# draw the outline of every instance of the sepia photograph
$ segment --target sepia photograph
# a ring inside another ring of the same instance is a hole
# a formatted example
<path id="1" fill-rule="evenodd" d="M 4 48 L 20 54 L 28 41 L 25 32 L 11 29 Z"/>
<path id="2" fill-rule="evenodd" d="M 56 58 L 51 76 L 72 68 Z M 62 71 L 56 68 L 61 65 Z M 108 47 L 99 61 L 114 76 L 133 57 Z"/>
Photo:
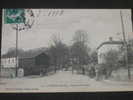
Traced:
<path id="1" fill-rule="evenodd" d="M 0 93 L 35 92 L 42 92 L 46 93 L 51 92 L 92 92 L 125 91 L 133 91 L 133 28 L 132 9 L 51 9 L 28 9 L 20 8 L 18 9 L 2 9 L 2 28 L 1 49 L 0 72 Z"/>

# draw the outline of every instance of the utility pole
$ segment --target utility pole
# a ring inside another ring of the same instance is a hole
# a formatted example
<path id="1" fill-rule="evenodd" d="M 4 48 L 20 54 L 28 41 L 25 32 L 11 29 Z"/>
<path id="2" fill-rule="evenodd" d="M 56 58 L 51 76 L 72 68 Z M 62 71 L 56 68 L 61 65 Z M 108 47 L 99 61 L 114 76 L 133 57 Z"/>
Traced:
<path id="1" fill-rule="evenodd" d="M 133 9 L 131 9 L 131 15 L 132 27 L 132 33 L 133 31 Z"/>
<path id="2" fill-rule="evenodd" d="M 132 27 L 132 34 L 133 32 L 133 9 L 131 9 L 131 15 Z"/>
<path id="3" fill-rule="evenodd" d="M 122 29 L 123 38 L 125 50 L 125 60 L 126 66 L 128 70 L 128 75 L 129 81 L 131 79 L 130 66 L 128 64 L 128 47 L 126 39 L 124 25 L 123 20 L 122 11 L 120 10 L 121 23 Z"/>
<path id="4" fill-rule="evenodd" d="M 18 64 L 18 30 L 19 32 L 18 28 L 18 24 L 16 24 L 16 78 L 17 76 Z"/>
<path id="5" fill-rule="evenodd" d="M 1 27 L 2 26 L 3 20 L 2 22 L 3 18 L 2 15 L 3 17 L 3 10 L 1 8 L 0 12 L 1 12 L 0 20 L 2 23 L 0 23 Z M 0 79 L 1 77 L 1 71 L 2 73 L 1 69 L 2 71 L 2 66 L 1 62 L 2 58 L 1 55 L 2 57 L 1 51 L 0 49 L 0 55 L 1 53 L 0 58 L 1 56 L 0 61 Z M 1 40 L 1 45 L 2 43 L 2 39 Z M 0 34 L 1 36 L 2 37 L 2 34 Z M 1 32 L 2 32 L 2 31 L 1 30 Z"/>

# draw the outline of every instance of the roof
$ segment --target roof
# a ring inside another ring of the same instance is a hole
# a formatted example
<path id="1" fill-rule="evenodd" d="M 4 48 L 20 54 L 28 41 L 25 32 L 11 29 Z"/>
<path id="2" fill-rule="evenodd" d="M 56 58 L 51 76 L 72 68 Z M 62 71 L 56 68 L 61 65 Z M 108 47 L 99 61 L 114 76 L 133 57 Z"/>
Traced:
<path id="1" fill-rule="evenodd" d="M 100 48 L 104 45 L 117 45 L 115 44 L 119 45 L 123 45 L 125 43 L 122 41 L 108 41 L 104 42 L 97 47 L 98 50 Z"/>
<path id="2" fill-rule="evenodd" d="M 18 56 L 20 59 L 27 58 L 33 58 L 43 53 L 47 53 L 45 51 L 46 51 L 46 47 L 45 50 L 43 49 L 38 49 L 26 51 L 22 53 L 23 52 L 19 53 L 18 52 Z M 6 54 L 2 55 L 2 58 L 8 58 L 15 57 L 17 55 L 14 53 L 9 53 L 11 54 Z"/>

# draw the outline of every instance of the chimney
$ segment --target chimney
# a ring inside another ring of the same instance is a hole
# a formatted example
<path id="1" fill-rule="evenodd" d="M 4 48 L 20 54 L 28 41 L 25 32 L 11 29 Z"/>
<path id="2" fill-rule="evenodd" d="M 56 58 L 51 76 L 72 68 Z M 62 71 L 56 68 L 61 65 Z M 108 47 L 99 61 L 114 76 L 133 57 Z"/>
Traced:
<path id="1" fill-rule="evenodd" d="M 113 39 L 112 37 L 111 37 L 109 37 L 109 41 L 111 41 L 112 43 Z"/>

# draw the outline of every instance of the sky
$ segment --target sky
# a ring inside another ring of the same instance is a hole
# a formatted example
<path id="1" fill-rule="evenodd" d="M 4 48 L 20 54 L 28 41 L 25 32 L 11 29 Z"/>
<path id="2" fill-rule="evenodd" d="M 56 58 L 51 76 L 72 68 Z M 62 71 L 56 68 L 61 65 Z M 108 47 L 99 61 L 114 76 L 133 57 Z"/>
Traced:
<path id="1" fill-rule="evenodd" d="M 62 41 L 68 45 L 71 45 L 73 41 L 72 40 L 72 39 L 74 35 L 77 30 L 83 30 L 87 32 L 88 36 L 88 46 L 94 49 L 99 46 L 102 42 L 107 41 L 109 37 L 113 37 L 114 40 L 118 40 L 122 39 L 122 30 L 121 26 L 120 9 L 53 9 L 51 10 L 54 11 L 59 11 L 63 10 L 63 11 L 62 15 L 50 16 L 48 16 L 48 13 L 51 9 L 33 9 L 33 11 L 35 15 L 34 22 L 35 20 L 34 24 L 31 29 L 23 30 L 24 31 L 19 31 L 18 36 L 18 47 L 23 49 L 26 50 L 43 47 L 49 47 L 52 42 L 52 37 L 54 34 L 58 36 L 62 39 Z M 2 54 L 3 54 L 7 52 L 9 48 L 15 47 L 16 40 L 16 31 L 12 29 L 11 25 L 7 24 L 4 23 L 4 18 L 3 16 L 2 31 L 2 50 L 1 48 Z M 131 10 L 129 9 L 121 9 L 122 13 L 124 25 L 124 27 L 126 35 L 126 39 L 128 39 L 133 38 L 131 18 Z"/>

